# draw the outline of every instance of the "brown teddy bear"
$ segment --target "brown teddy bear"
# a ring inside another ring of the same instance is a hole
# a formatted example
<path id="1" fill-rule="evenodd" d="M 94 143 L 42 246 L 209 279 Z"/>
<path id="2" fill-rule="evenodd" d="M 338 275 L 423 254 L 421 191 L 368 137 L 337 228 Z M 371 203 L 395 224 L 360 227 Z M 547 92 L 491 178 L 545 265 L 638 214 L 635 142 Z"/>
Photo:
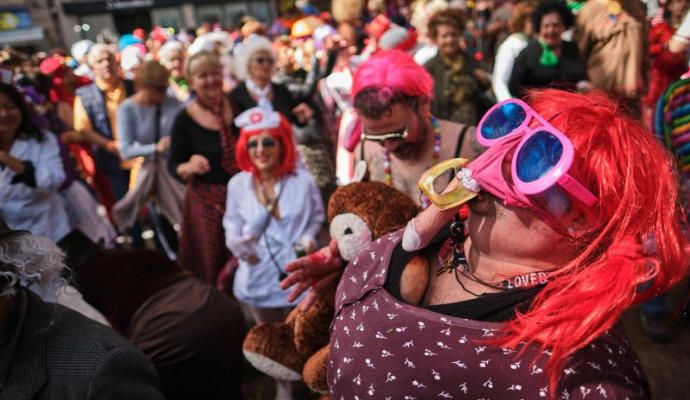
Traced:
<path id="1" fill-rule="evenodd" d="M 308 297 L 294 309 L 283 323 L 269 323 L 258 325 L 250 330 L 243 344 L 244 355 L 255 368 L 278 380 L 296 381 L 302 379 L 312 390 L 324 394 L 328 392 L 326 380 L 326 367 L 329 354 L 328 347 L 330 322 L 334 313 L 334 292 L 322 291 Z M 328 218 L 330 225 L 331 243 L 314 254 L 300 258 L 287 266 L 286 272 L 321 264 L 330 264 L 340 267 L 357 256 L 369 243 L 385 234 L 403 227 L 418 211 L 414 201 L 401 192 L 380 182 L 358 182 L 336 189 L 328 204 Z M 428 283 L 428 266 L 422 257 L 414 257 L 406 267 L 401 278 L 401 294 L 406 301 L 417 304 L 421 298 Z M 305 307 L 304 302 L 309 302 L 311 306 Z"/>

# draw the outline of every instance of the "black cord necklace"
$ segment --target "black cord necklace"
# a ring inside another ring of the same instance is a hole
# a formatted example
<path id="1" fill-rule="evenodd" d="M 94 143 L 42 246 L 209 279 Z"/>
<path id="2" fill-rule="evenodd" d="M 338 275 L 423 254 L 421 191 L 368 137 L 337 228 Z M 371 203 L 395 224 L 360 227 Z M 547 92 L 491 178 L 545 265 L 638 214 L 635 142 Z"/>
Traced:
<path id="1" fill-rule="evenodd" d="M 456 218 L 450 227 L 450 237 L 443 246 L 439 254 L 439 260 L 440 266 L 436 274 L 438 276 L 446 272 L 453 272 L 456 280 L 464 291 L 474 296 L 478 297 L 490 294 L 492 292 L 476 293 L 468 289 L 462 281 L 461 277 L 464 277 L 474 282 L 489 288 L 504 291 L 517 288 L 526 288 L 544 284 L 548 282 L 549 276 L 547 273 L 542 271 L 516 275 L 497 283 L 493 283 L 487 282 L 477 277 L 470 269 L 464 250 L 465 230 L 463 222 L 456 216 Z"/>

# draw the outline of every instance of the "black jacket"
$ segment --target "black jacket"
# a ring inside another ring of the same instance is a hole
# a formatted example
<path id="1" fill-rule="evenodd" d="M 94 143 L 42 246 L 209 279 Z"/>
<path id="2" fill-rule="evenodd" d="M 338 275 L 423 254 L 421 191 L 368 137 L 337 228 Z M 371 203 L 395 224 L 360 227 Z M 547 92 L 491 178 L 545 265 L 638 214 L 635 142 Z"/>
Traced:
<path id="1" fill-rule="evenodd" d="M 32 293 L 24 292 L 27 297 L 25 316 L 7 376 L 0 393 L 0 400 L 84 400 L 88 399 L 109 400 L 164 400 L 158 389 L 158 380 L 155 370 L 145 356 L 124 339 L 109 328 L 57 304 L 45 303 Z"/>
<path id="2" fill-rule="evenodd" d="M 516 58 L 509 82 L 509 89 L 512 94 L 523 99 L 528 89 L 549 87 L 570 90 L 574 89 L 578 81 L 587 80 L 586 69 L 577 47 L 573 42 L 562 41 L 561 55 L 557 64 L 553 66 L 544 66 L 538 63 L 543 51 L 537 40 L 532 40 L 524 50 Z"/>

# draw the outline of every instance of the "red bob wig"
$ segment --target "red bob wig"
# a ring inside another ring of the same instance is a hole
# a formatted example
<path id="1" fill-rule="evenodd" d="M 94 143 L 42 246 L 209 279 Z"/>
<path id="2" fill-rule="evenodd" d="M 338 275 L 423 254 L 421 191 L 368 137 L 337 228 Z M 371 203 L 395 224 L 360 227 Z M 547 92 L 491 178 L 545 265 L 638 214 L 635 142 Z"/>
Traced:
<path id="1" fill-rule="evenodd" d="M 578 94 L 549 89 L 529 93 L 528 101 L 533 108 L 553 125 L 571 139 L 576 151 L 571 174 L 597 195 L 599 202 L 585 214 L 583 228 L 575 240 L 581 249 L 578 257 L 560 268 L 558 275 L 541 290 L 529 310 L 506 325 L 504 334 L 499 341 L 501 345 L 518 348 L 521 342 L 536 343 L 551 350 L 552 356 L 547 364 L 552 395 L 556 393 L 558 379 L 567 357 L 594 340 L 616 324 L 625 310 L 669 289 L 689 274 L 688 240 L 681 230 L 682 213 L 679 206 L 677 175 L 674 162 L 655 137 L 625 113 L 617 103 L 602 93 Z"/>
<path id="2" fill-rule="evenodd" d="M 267 132 L 281 144 L 281 159 L 276 174 L 277 177 L 282 177 L 294 173 L 296 166 L 296 152 L 293 140 L 293 133 L 291 125 L 283 115 L 280 115 L 280 126 L 271 129 L 249 130 L 241 129 L 239 138 L 235 148 L 235 155 L 238 165 L 241 170 L 251 172 L 254 176 L 258 176 L 258 171 L 252 162 L 247 147 L 247 142 L 250 138 L 263 132 Z"/>

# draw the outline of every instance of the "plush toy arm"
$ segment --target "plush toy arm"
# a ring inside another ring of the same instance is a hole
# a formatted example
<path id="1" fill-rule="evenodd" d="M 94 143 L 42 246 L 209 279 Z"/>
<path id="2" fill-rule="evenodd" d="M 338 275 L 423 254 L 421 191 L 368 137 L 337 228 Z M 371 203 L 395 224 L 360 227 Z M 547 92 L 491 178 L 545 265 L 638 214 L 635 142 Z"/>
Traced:
<path id="1" fill-rule="evenodd" d="M 340 256 L 338 249 L 337 242 L 332 240 L 329 245 L 307 256 L 302 257 L 286 265 L 285 270 L 289 275 L 279 284 L 282 290 L 292 287 L 292 290 L 288 297 L 288 301 L 292 301 L 305 291 L 309 289 L 320 291 L 332 286 L 334 280 L 337 284 L 337 278 L 340 274 L 345 263 Z M 309 304 L 304 308 L 308 308 Z"/>

